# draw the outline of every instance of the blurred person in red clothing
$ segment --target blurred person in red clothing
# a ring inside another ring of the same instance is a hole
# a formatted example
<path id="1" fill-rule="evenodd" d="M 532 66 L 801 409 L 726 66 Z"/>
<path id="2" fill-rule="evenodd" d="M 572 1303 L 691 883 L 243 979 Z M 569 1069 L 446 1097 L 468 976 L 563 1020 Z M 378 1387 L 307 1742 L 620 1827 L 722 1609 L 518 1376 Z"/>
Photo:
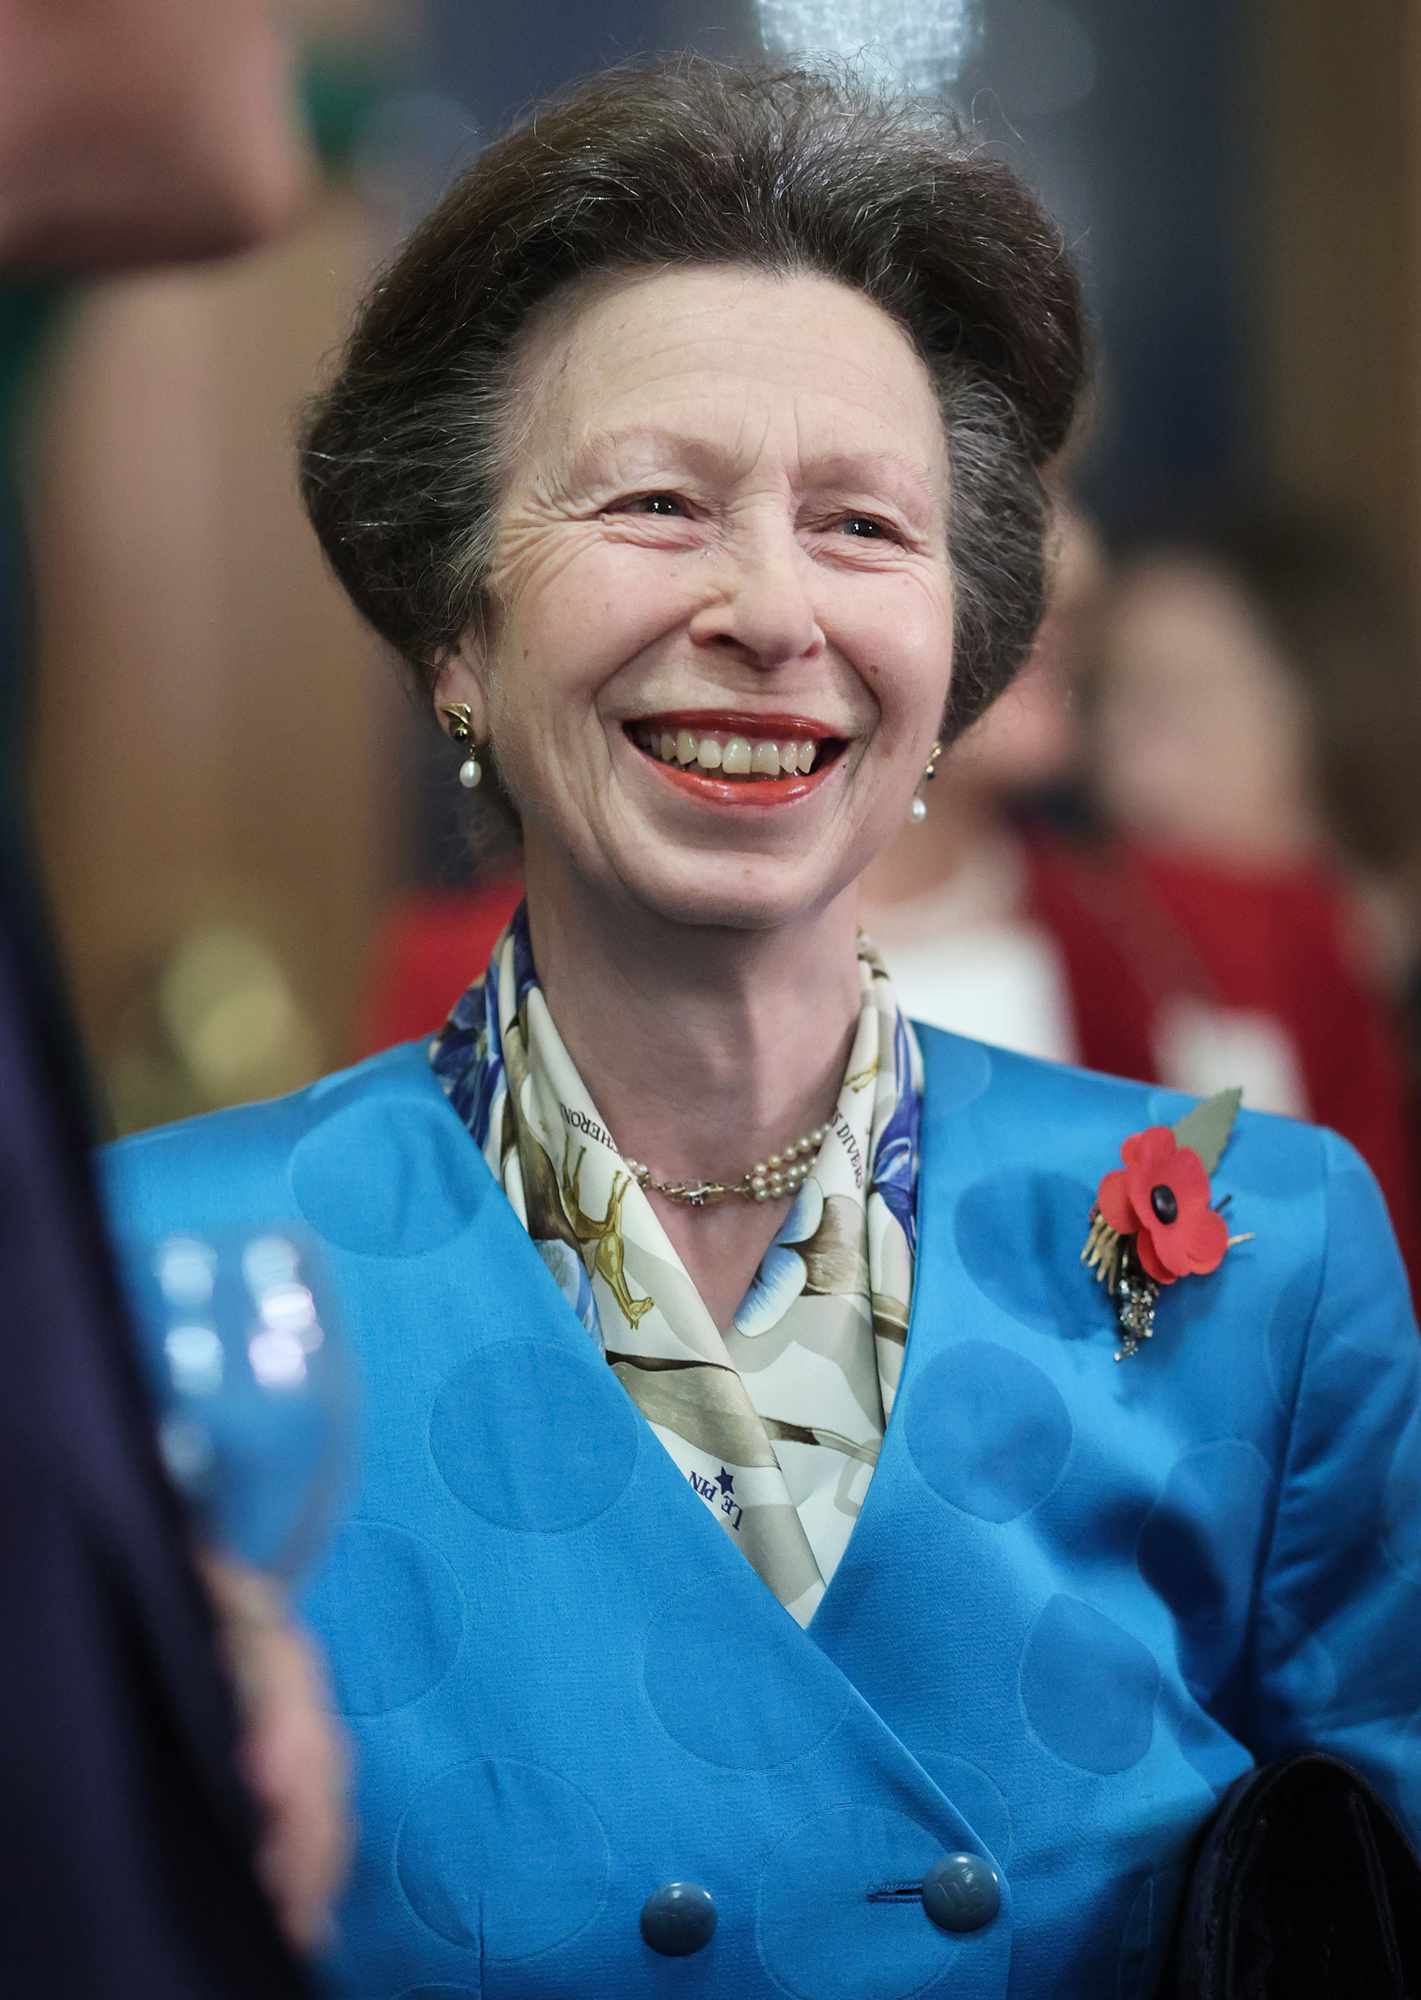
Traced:
<path id="1" fill-rule="evenodd" d="M 1122 569 L 1098 627 L 1086 678 L 1091 784 L 1108 824 L 1155 847 L 1168 847 L 1237 871 L 1321 865 L 1339 880 L 1361 928 L 1352 950 L 1393 989 L 1402 986 L 1417 956 L 1417 889 L 1421 866 L 1421 688 L 1396 586 L 1343 533 L 1319 521 L 1283 517 L 1259 519 L 1222 535 L 1148 548 Z"/>
<path id="2" fill-rule="evenodd" d="M 1413 1274 L 1421 1270 L 1414 1118 L 1398 995 L 1416 947 L 1409 917 L 1421 831 L 1415 781 L 1420 740 L 1412 666 L 1386 580 L 1326 526 L 1279 517 L 1253 520 L 1221 535 L 1153 546 L 1120 568 L 1081 650 L 1082 754 L 1087 785 L 1110 837 L 1091 843 L 1040 842 L 1033 851 L 1031 900 L 1058 938 L 1069 972 L 1081 1059 L 1205 1092 L 1246 1079 L 1252 1104 L 1329 1124 L 1357 1144 L 1381 1179 Z"/>
<path id="3" fill-rule="evenodd" d="M 1344 625 L 1340 582 L 1292 531 L 1255 534 L 1259 575 L 1303 567 L 1285 592 L 1318 647 L 1325 631 L 1351 633 L 1329 685 L 1358 718 L 1345 727 L 1329 717 L 1237 581 L 1201 570 L 1202 558 L 1150 559 L 1113 578 L 1087 521 L 1066 512 L 1050 609 L 1032 665 L 1013 691 L 952 752 L 951 782 L 928 795 L 929 816 L 878 863 L 870 883 L 872 932 L 892 958 L 905 1006 L 921 1020 L 1041 1055 L 1142 1078 L 1200 1095 L 1238 1082 L 1253 1107 L 1320 1120 L 1350 1137 L 1380 1176 L 1413 1271 L 1421 1270 L 1411 1125 L 1397 1013 L 1372 938 L 1399 932 L 1367 917 L 1385 901 L 1377 890 L 1364 900 L 1339 855 L 1380 857 L 1404 849 L 1405 785 L 1379 786 L 1365 759 L 1393 659 L 1374 617 Z M 1074 782 L 1090 800 L 1085 832 L 1059 833 L 1030 804 Z"/>

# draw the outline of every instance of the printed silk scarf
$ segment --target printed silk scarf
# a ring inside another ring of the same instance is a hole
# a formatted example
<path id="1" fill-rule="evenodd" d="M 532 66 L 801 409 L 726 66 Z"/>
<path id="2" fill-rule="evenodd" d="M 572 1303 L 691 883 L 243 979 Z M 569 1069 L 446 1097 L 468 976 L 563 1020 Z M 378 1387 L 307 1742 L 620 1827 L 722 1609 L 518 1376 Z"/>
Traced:
<path id="1" fill-rule="evenodd" d="M 465 992 L 429 1053 L 433 1068 L 573 1310 L 691 1485 L 793 1617 L 807 1626 L 847 1544 L 873 1472 L 901 1370 L 913 1275 L 922 1063 L 917 1043 L 872 946 L 859 939 L 861 1010 L 844 1081 L 818 1158 L 725 1333 L 717 1329 L 645 1193 L 634 1180 L 558 1035 L 538 982 L 522 907 L 496 945 L 486 976 Z"/>

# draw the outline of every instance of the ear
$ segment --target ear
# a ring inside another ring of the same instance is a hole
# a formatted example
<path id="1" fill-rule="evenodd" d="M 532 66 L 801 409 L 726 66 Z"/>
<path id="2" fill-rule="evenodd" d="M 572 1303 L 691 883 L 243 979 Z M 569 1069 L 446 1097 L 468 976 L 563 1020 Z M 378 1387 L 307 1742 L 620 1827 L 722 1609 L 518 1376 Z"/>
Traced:
<path id="1" fill-rule="evenodd" d="M 449 718 L 441 712 L 447 704 L 466 703 L 470 710 L 470 726 L 475 743 L 482 745 L 489 741 L 486 653 L 477 636 L 470 630 L 451 649 L 439 666 L 433 683 L 432 696 L 437 722 L 446 735 L 450 730 Z"/>

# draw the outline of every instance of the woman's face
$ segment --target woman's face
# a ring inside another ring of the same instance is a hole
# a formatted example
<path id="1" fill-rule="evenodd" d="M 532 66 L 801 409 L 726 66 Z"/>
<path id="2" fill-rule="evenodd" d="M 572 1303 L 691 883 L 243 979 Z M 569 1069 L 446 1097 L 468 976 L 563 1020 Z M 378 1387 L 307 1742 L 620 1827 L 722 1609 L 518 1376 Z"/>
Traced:
<path id="1" fill-rule="evenodd" d="M 946 548 L 947 457 L 929 377 L 903 333 L 871 302 L 830 280 L 705 267 L 593 287 L 534 333 L 521 375 L 532 418 L 501 507 L 493 580 L 498 619 L 486 648 L 469 639 L 441 679 L 437 700 L 470 700 L 480 740 L 490 739 L 522 817 L 527 874 L 685 923 L 766 928 L 829 905 L 901 826 L 943 712 L 951 665 L 952 591 Z"/>

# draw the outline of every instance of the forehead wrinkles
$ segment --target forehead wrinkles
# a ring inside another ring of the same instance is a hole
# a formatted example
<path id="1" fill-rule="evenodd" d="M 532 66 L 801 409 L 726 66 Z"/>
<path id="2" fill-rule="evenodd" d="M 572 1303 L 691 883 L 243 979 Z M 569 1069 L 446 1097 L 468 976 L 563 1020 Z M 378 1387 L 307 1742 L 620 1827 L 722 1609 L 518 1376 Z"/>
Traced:
<path id="1" fill-rule="evenodd" d="M 596 434 L 643 427 L 655 402 L 666 412 L 685 406 L 674 428 L 693 434 L 706 429 L 706 414 L 720 395 L 736 412 L 736 448 L 743 451 L 751 435 L 762 450 L 790 397 L 802 454 L 809 448 L 804 425 L 824 422 L 840 433 L 840 456 L 864 449 L 918 464 L 935 487 L 945 478 L 947 454 L 933 386 L 909 338 L 873 304 L 825 277 L 777 278 L 731 270 L 604 279 L 548 302 L 525 335 L 513 383 L 525 417 L 520 442 L 524 458 L 556 453 L 565 464 Z"/>

